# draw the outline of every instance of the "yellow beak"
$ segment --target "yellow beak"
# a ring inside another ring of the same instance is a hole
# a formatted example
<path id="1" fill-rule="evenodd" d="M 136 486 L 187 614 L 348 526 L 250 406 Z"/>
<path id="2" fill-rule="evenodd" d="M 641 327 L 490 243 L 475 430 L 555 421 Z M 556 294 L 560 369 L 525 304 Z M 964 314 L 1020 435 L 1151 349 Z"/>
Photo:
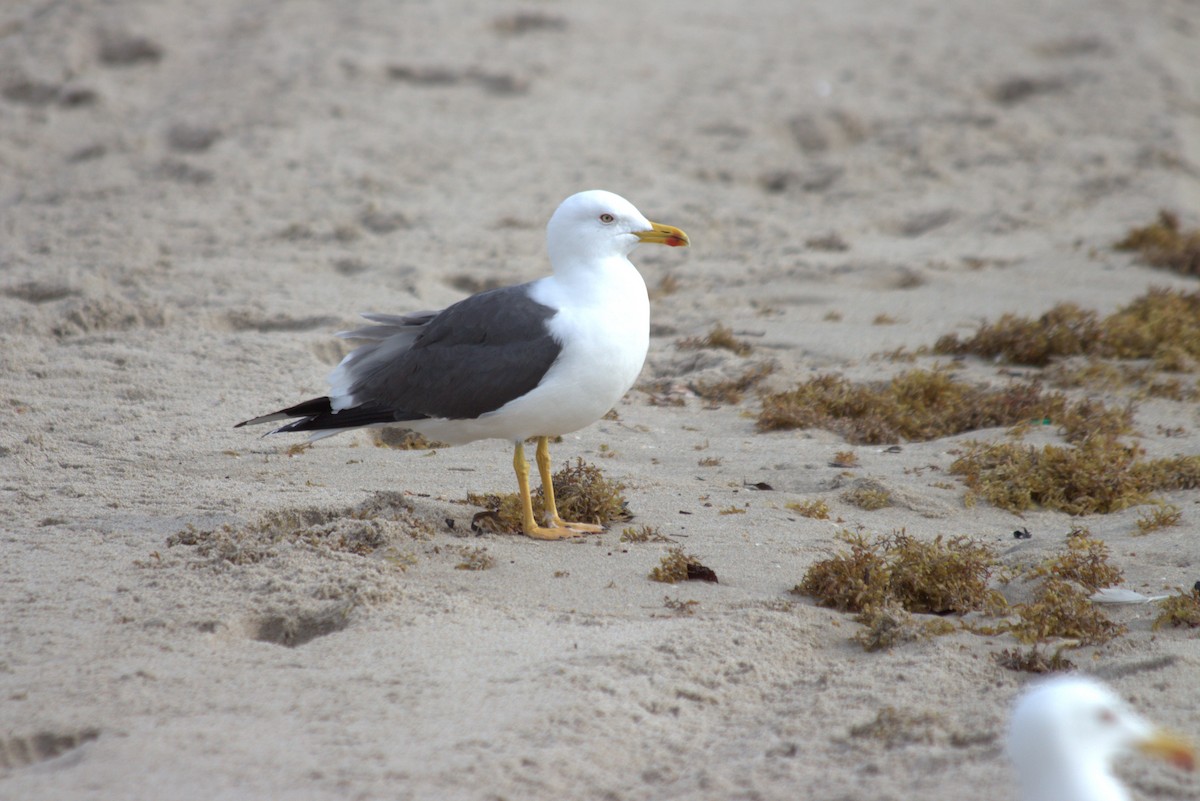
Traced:
<path id="1" fill-rule="evenodd" d="M 651 222 L 651 229 L 634 233 L 641 242 L 664 244 L 673 247 L 686 246 L 690 244 L 688 235 L 680 229 L 672 226 Z"/>
<path id="2" fill-rule="evenodd" d="M 1195 755 L 1193 747 L 1190 742 L 1178 735 L 1164 730 L 1156 730 L 1150 738 L 1137 744 L 1138 750 L 1145 754 L 1162 759 L 1182 770 L 1190 771 L 1195 769 Z"/>

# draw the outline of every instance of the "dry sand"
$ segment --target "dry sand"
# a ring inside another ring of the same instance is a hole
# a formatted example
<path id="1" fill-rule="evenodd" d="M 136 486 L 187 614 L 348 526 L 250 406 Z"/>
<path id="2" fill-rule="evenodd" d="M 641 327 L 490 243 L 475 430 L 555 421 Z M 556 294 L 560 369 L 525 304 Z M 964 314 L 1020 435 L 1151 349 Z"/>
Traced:
<path id="1" fill-rule="evenodd" d="M 427 453 L 374 447 L 366 434 L 344 435 L 289 457 L 290 438 L 262 439 L 233 423 L 320 392 L 341 345 L 330 336 L 360 312 L 437 308 L 464 296 L 464 287 L 543 274 L 543 224 L 559 200 L 582 188 L 609 188 L 693 237 L 691 251 L 643 248 L 635 256 L 652 288 L 671 275 L 680 288 L 653 301 L 654 335 L 643 381 L 676 387 L 772 361 L 776 389 L 824 370 L 869 379 L 908 368 L 871 355 L 924 345 L 1009 311 L 1035 315 L 1064 300 L 1109 313 L 1154 285 L 1195 287 L 1111 251 L 1112 240 L 1162 207 L 1200 210 L 1200 9 L 1188 0 L 953 3 L 640 2 L 56 2 L 27 0 L 0 7 L 0 510 L 0 797 L 7 799 L 997 799 L 1012 793 L 1000 737 L 1009 702 L 1029 676 L 1001 669 L 991 656 L 1012 641 L 963 633 L 868 654 L 851 641 L 852 619 L 787 593 L 841 530 L 972 535 L 999 547 L 1007 564 L 1025 564 L 1057 549 L 1080 521 L 1108 543 L 1132 590 L 1155 592 L 1199 579 L 1196 492 L 1167 496 L 1184 511 L 1182 526 L 1134 539 L 1138 509 L 1084 519 L 963 507 L 963 490 L 944 476 L 956 444 L 1001 430 L 885 449 L 849 446 L 829 432 L 754 433 L 755 398 L 721 408 L 656 406 L 634 389 L 616 412 L 554 448 L 556 461 L 582 456 L 625 484 L 635 523 L 656 526 L 718 572 L 720 584 L 663 585 L 646 579 L 669 545 L 619 543 L 619 528 L 574 544 L 470 533 L 466 493 L 513 490 L 509 445 L 494 441 Z M 1072 656 L 1161 722 L 1200 736 L 1200 645 L 1194 632 L 1151 632 L 1152 606 L 1114 609 L 1130 635 Z M 1141 442 L 1152 455 L 1200 451 L 1195 406 L 1148 400 L 1137 409 Z M 1125 766 L 1138 798 L 1195 798 L 1195 778 L 1134 762 Z M 719 321 L 756 345 L 749 357 L 674 347 Z M 839 486 L 863 477 L 883 482 L 902 502 L 870 513 L 841 501 Z M 894 742 L 857 731 L 890 705 L 909 721 Z M 798 518 L 785 503 L 825 498 L 840 522 Z M 209 549 L 168 538 L 226 528 L 228 536 Z M 476 547 L 496 560 L 485 572 L 454 569 Z M 965 363 L 960 376 L 1003 383 L 995 366 Z M 849 448 L 862 462 L 848 477 L 829 460 Z M 848 250 L 809 244 L 835 233 Z M 331 546 L 374 546 L 367 557 Z"/>

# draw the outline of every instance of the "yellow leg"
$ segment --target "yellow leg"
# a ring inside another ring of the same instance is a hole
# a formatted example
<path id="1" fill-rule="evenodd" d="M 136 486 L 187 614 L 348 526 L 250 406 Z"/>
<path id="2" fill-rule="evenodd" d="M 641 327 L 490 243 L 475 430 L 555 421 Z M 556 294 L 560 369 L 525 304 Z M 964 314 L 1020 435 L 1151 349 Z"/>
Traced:
<path id="1" fill-rule="evenodd" d="M 526 535 L 532 538 L 547 540 L 553 540 L 569 538 L 579 536 L 581 532 L 557 524 L 548 528 L 537 525 L 533 512 L 529 484 L 529 466 L 525 458 L 522 442 L 517 442 L 514 449 L 513 465 L 517 478 L 522 505 L 523 530 Z"/>
<path id="2" fill-rule="evenodd" d="M 536 457 L 543 489 L 544 503 L 550 523 L 557 528 L 567 528 L 582 533 L 598 533 L 604 531 L 603 527 L 589 523 L 565 521 L 559 516 L 556 505 L 552 481 L 551 468 L 551 460 L 548 448 L 548 438 L 544 436 L 537 439 Z"/>

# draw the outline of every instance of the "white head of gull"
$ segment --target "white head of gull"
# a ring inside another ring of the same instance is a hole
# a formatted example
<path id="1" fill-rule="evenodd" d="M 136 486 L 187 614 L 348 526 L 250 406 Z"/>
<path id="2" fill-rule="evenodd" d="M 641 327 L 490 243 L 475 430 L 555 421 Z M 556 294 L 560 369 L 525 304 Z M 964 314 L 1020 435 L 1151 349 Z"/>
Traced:
<path id="1" fill-rule="evenodd" d="M 1012 713 L 1006 746 L 1020 785 L 1020 801 L 1128 801 L 1132 796 L 1113 771 L 1114 760 L 1134 750 L 1164 759 L 1185 770 L 1194 768 L 1194 752 L 1186 741 L 1153 725 L 1104 685 L 1087 677 L 1070 675 L 1039 682 L 1017 700 Z"/>

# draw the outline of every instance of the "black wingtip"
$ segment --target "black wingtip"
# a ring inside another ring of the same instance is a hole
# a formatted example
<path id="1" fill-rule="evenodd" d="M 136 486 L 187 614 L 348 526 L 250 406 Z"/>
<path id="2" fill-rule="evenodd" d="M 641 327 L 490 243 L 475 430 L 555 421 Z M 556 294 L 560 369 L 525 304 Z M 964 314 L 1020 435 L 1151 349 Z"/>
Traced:
<path id="1" fill-rule="evenodd" d="M 425 415 L 399 415 L 394 411 L 368 406 L 362 406 L 333 411 L 329 396 L 312 399 L 282 410 L 238 423 L 233 427 L 238 428 L 245 426 L 291 419 L 292 421 L 270 432 L 277 433 L 346 429 L 421 418 Z"/>
<path id="2" fill-rule="evenodd" d="M 238 428 L 250 425 L 254 425 L 300 417 L 313 418 L 333 414 L 330 398 L 326 397 L 314 398 L 284 409 L 237 423 L 233 428 Z"/>

